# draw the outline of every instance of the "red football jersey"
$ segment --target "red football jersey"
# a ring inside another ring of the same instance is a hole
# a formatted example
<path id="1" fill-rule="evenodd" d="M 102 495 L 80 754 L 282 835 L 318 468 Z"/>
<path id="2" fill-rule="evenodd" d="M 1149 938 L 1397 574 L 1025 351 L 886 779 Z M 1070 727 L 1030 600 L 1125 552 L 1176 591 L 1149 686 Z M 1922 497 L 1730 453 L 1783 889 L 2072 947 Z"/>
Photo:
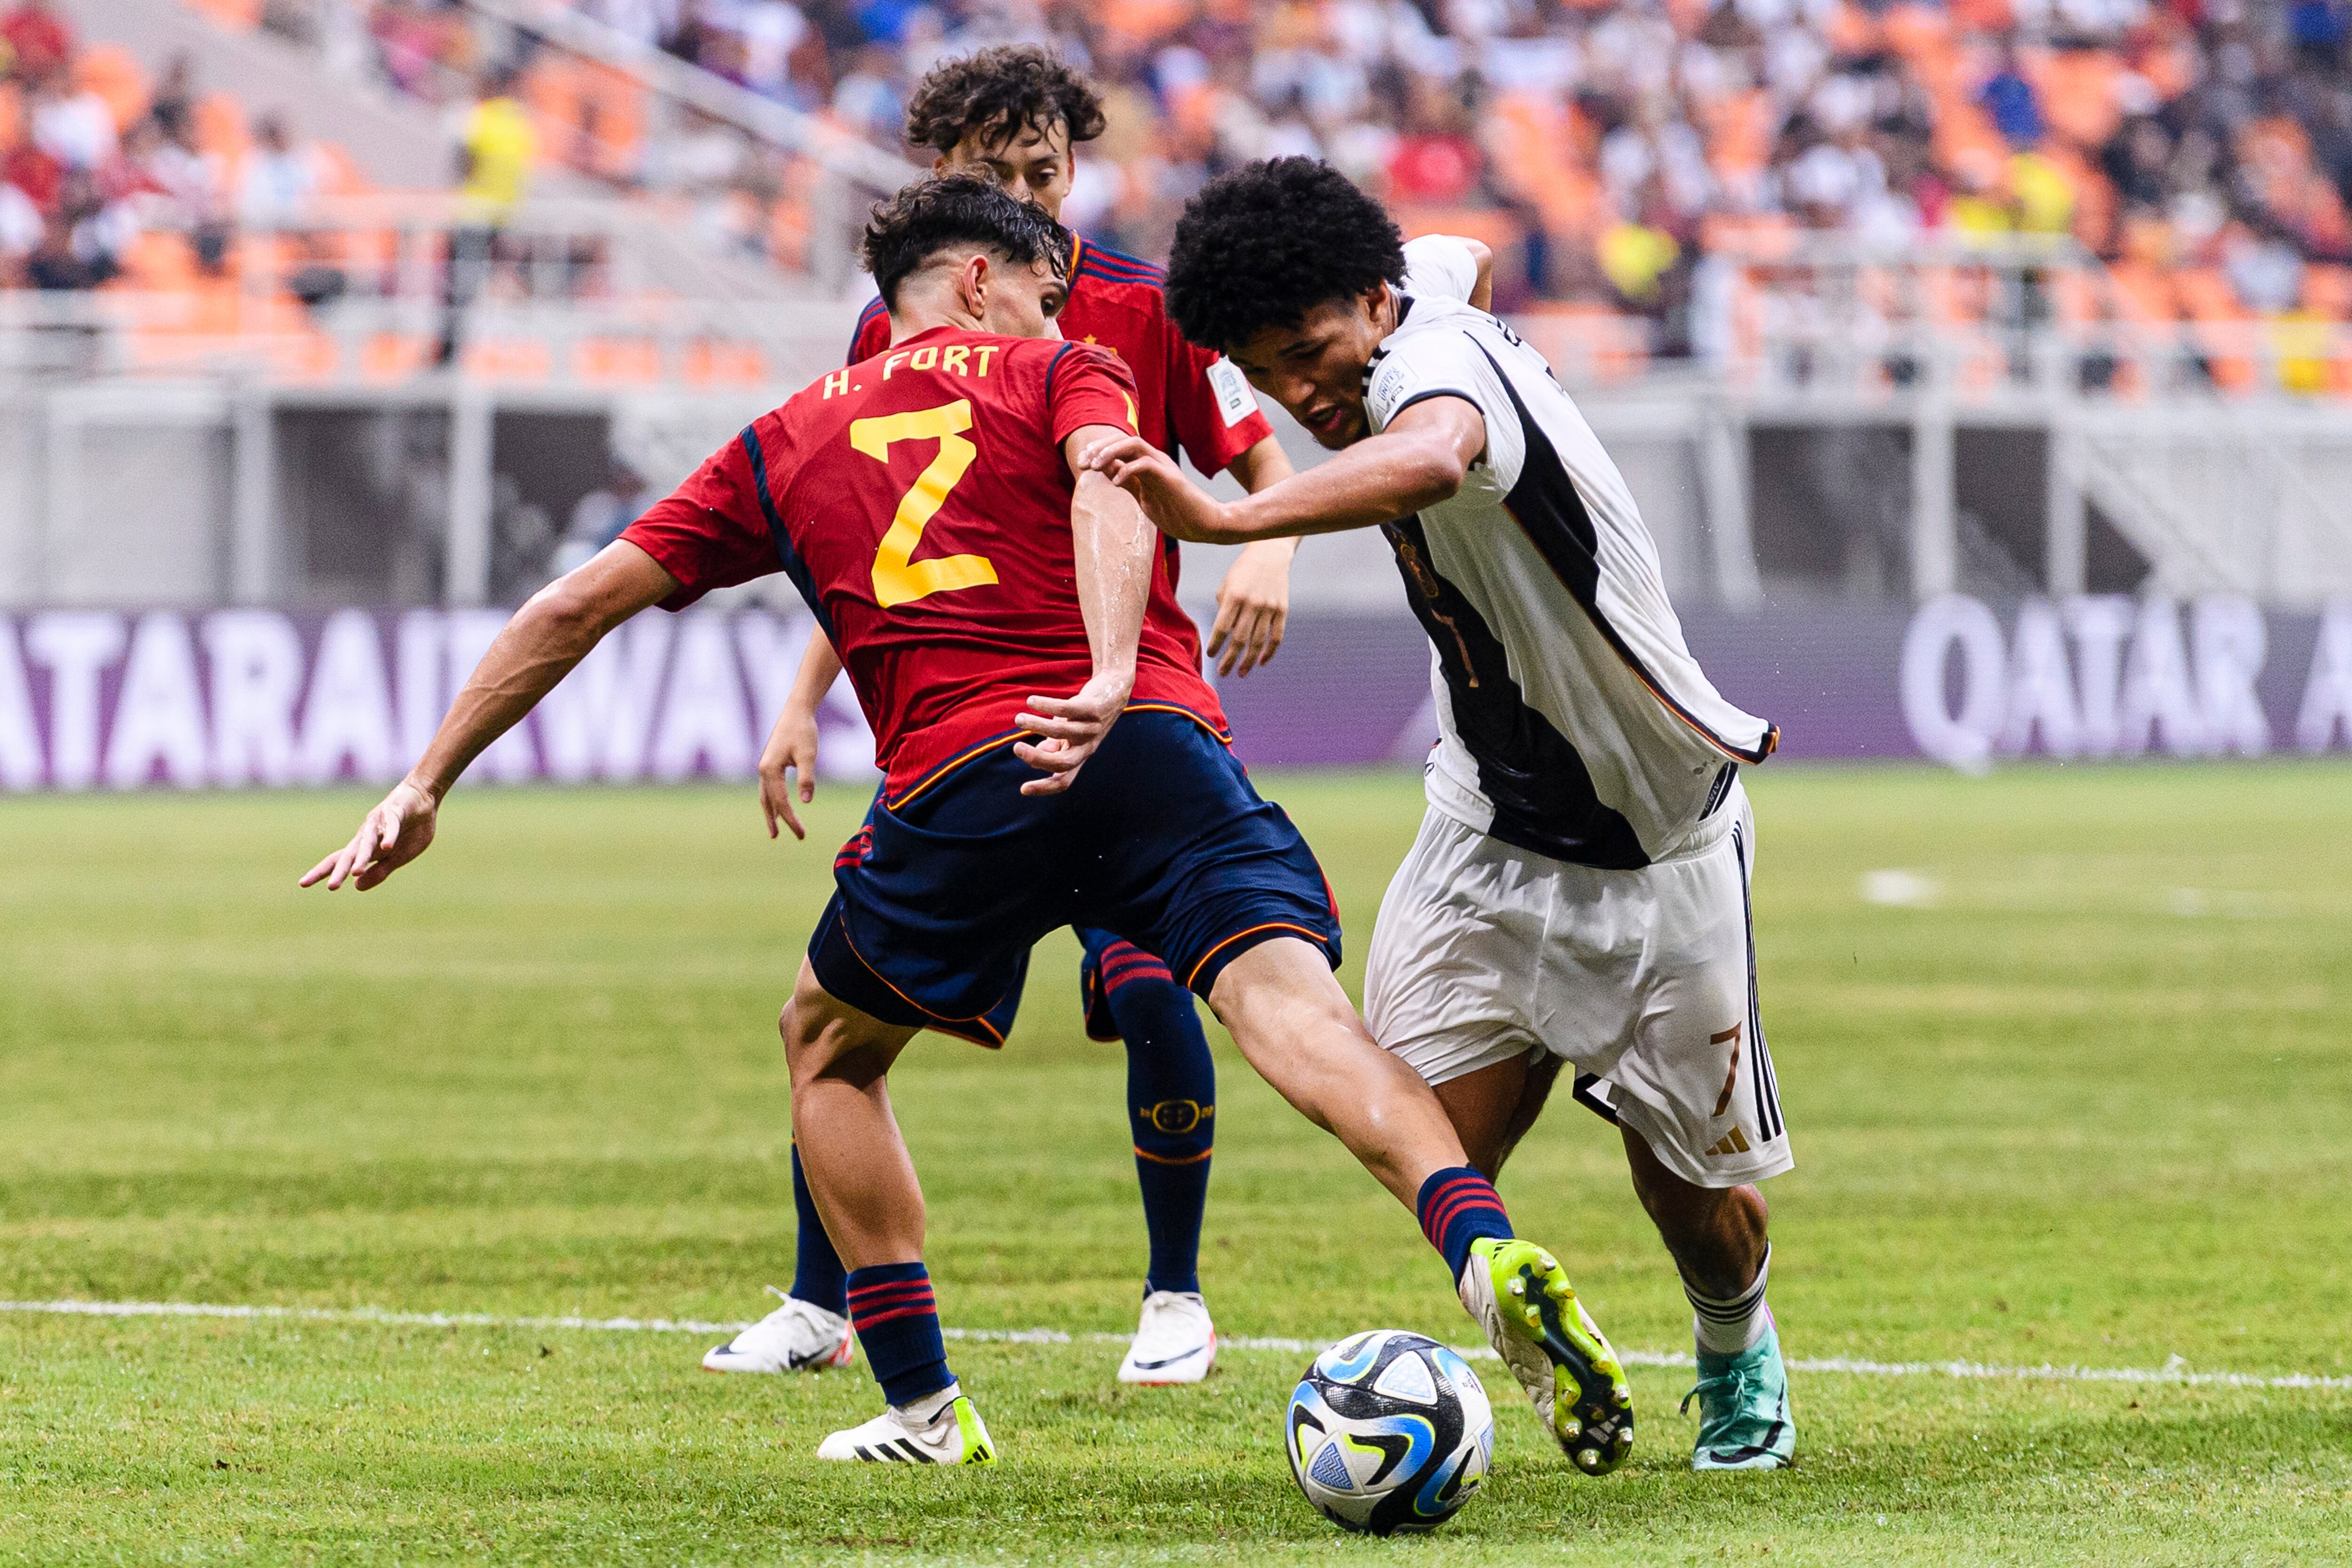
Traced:
<path id="1" fill-rule="evenodd" d="M 1161 270 L 1136 258 L 1076 239 L 1069 272 L 1070 296 L 1057 321 L 1064 339 L 1109 349 L 1130 368 L 1137 383 L 1138 432 L 1172 456 L 1181 450 L 1202 473 L 1213 477 L 1273 432 L 1239 369 L 1222 357 L 1187 342 L 1166 313 Z M 1176 541 L 1167 540 L 1148 614 L 1183 639 L 1198 663 L 1201 634 L 1176 600 L 1181 557 Z M 889 346 L 891 323 L 878 296 L 860 316 L 849 355 L 851 363 L 872 357 Z"/>
<path id="2" fill-rule="evenodd" d="M 1135 428 L 1134 380 L 1118 357 L 1056 339 L 1027 340 L 936 327 L 824 378 L 759 419 L 621 534 L 656 559 L 682 585 L 664 607 L 681 609 L 706 592 L 781 570 L 789 573 L 837 649 L 874 732 L 890 797 L 898 800 L 947 765 L 1014 737 L 1013 719 L 1032 694 L 1070 695 L 1088 680 L 1093 666 L 1077 592 L 1069 508 L 1075 485 L 1060 447 L 1068 435 L 1090 424 Z M 1157 617 L 1146 616 L 1132 702 L 1182 708 L 1222 734 L 1225 721 L 1190 647 Z"/>

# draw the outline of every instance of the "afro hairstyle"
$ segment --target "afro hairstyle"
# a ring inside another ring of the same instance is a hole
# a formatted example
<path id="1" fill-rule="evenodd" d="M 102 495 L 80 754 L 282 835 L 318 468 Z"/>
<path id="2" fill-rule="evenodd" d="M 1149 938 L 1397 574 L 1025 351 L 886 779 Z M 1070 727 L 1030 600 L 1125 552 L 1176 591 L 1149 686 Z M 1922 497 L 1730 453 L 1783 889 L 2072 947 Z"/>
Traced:
<path id="1" fill-rule="evenodd" d="M 1381 205 L 1336 170 L 1317 160 L 1296 156 L 1248 163 L 1213 179 L 1189 201 L 1175 230 L 1164 291 L 1168 310 L 1188 340 L 1215 352 L 1230 352 L 1267 328 L 1292 328 L 1325 301 L 1358 297 L 1382 281 L 1401 284 L 1405 271 L 1401 231 Z"/>
<path id="2" fill-rule="evenodd" d="M 886 308 L 895 309 L 899 284 L 942 250 L 959 245 L 986 249 L 1020 267 L 1047 261 L 1058 276 L 1064 275 L 1070 247 L 1068 232 L 1036 205 L 1016 199 L 983 175 L 958 173 L 915 182 L 875 208 L 862 237 L 861 258 L 875 279 Z"/>
<path id="3" fill-rule="evenodd" d="M 1066 125 L 1073 145 L 1101 136 L 1107 122 L 1099 96 L 1082 76 L 1051 52 L 1032 44 L 992 47 L 933 67 L 919 82 L 906 110 L 905 135 L 908 144 L 946 153 L 970 135 L 993 146 L 1033 128 L 1045 134 L 1057 122 Z"/>

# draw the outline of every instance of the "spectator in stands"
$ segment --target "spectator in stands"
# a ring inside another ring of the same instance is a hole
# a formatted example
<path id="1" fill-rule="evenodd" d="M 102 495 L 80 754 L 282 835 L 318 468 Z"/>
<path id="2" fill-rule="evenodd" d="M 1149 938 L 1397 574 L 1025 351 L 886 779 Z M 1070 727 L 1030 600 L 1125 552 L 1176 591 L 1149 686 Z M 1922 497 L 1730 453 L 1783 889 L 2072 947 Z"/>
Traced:
<path id="1" fill-rule="evenodd" d="M 71 29 L 40 0 L 26 0 L 0 19 L 0 42 L 5 42 L 10 51 L 13 75 L 21 80 L 36 84 L 47 81 L 64 72 L 74 53 L 75 42 Z"/>
<path id="2" fill-rule="evenodd" d="M 26 277 L 35 288 L 47 291 L 87 290 L 110 280 L 120 273 L 119 253 L 136 227 L 127 212 L 107 205 L 89 172 L 73 170 L 65 176 L 57 210 L 47 216 L 42 238 L 26 261 Z"/>
<path id="3" fill-rule="evenodd" d="M 1997 69 L 1979 90 L 1977 101 L 1987 110 L 1998 131 L 2013 148 L 2025 149 L 2039 145 L 2044 132 L 2045 123 L 2038 94 L 2023 75 L 2013 44 L 2004 40 Z"/>
<path id="4" fill-rule="evenodd" d="M 165 142 L 194 142 L 194 133 L 195 87 L 194 57 L 183 50 L 173 57 L 149 95 L 147 116 Z"/>
<path id="5" fill-rule="evenodd" d="M 54 208 L 64 173 L 64 165 L 37 144 L 30 132 L 31 105 L 20 98 L 16 100 L 0 142 L 6 151 L 0 154 L 0 180 L 16 186 L 31 200 L 37 210 L 46 214 Z M 0 98 L 0 112 L 8 112 L 5 100 Z"/>
<path id="6" fill-rule="evenodd" d="M 192 116 L 171 121 L 172 130 L 163 129 L 165 122 L 151 117 L 148 134 L 135 137 L 127 151 L 140 161 L 152 193 L 146 202 L 146 226 L 178 232 L 186 237 L 203 271 L 216 274 L 223 269 L 232 232 L 225 176 L 219 159 L 196 148 Z"/>
<path id="7" fill-rule="evenodd" d="M 254 140 L 243 161 L 238 204 L 239 218 L 248 228 L 279 230 L 296 228 L 306 219 L 320 182 L 316 159 L 309 149 L 295 146 L 282 114 L 271 111 L 257 121 Z"/>
<path id="8" fill-rule="evenodd" d="M 501 232 L 526 195 L 537 152 L 537 139 L 529 112 L 513 94 L 518 74 L 511 66 L 501 66 L 487 75 L 462 129 L 457 170 L 461 186 L 461 217 L 451 237 L 445 327 L 435 363 L 451 365 L 457 356 L 465 312 L 488 279 Z"/>
<path id="9" fill-rule="evenodd" d="M 14 184 L 0 183 L 0 286 L 16 287 L 23 281 L 27 259 L 40 244 L 47 226 L 42 215 L 24 192 Z"/>
<path id="10" fill-rule="evenodd" d="M 30 128 L 34 143 L 68 170 L 93 171 L 116 155 L 118 140 L 112 111 L 105 100 L 93 91 L 74 89 L 64 72 L 56 72 L 39 79 L 32 91 Z"/>

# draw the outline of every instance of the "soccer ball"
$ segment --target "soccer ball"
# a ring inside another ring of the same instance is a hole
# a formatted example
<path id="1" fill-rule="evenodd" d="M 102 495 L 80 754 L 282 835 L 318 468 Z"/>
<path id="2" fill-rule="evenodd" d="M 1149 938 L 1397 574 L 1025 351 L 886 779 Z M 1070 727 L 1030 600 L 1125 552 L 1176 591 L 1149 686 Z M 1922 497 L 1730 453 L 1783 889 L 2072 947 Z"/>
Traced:
<path id="1" fill-rule="evenodd" d="M 1477 1377 L 1456 1352 L 1423 1334 L 1380 1329 L 1353 1335 L 1324 1351 L 1304 1374 L 1290 1400 L 1286 1419 L 1286 1447 L 1295 1479 L 1310 1503 L 1342 1530 L 1380 1535 L 1434 1529 L 1470 1501 L 1489 1467 L 1495 1433 L 1490 1403 Z"/>

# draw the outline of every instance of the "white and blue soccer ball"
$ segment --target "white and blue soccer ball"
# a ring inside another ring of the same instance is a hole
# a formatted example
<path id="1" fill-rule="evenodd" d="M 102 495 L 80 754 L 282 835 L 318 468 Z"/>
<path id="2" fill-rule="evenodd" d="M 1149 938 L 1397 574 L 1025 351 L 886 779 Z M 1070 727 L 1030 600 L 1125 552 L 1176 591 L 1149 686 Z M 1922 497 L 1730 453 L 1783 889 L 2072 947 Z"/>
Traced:
<path id="1" fill-rule="evenodd" d="M 1296 1481 L 1311 1504 L 1343 1530 L 1380 1535 L 1434 1529 L 1472 1499 L 1489 1468 L 1494 1439 L 1492 1408 L 1479 1380 L 1457 1352 L 1420 1333 L 1378 1329 L 1350 1336 L 1323 1352 L 1307 1371 L 1291 1396 L 1286 1418 L 1286 1446 Z"/>

